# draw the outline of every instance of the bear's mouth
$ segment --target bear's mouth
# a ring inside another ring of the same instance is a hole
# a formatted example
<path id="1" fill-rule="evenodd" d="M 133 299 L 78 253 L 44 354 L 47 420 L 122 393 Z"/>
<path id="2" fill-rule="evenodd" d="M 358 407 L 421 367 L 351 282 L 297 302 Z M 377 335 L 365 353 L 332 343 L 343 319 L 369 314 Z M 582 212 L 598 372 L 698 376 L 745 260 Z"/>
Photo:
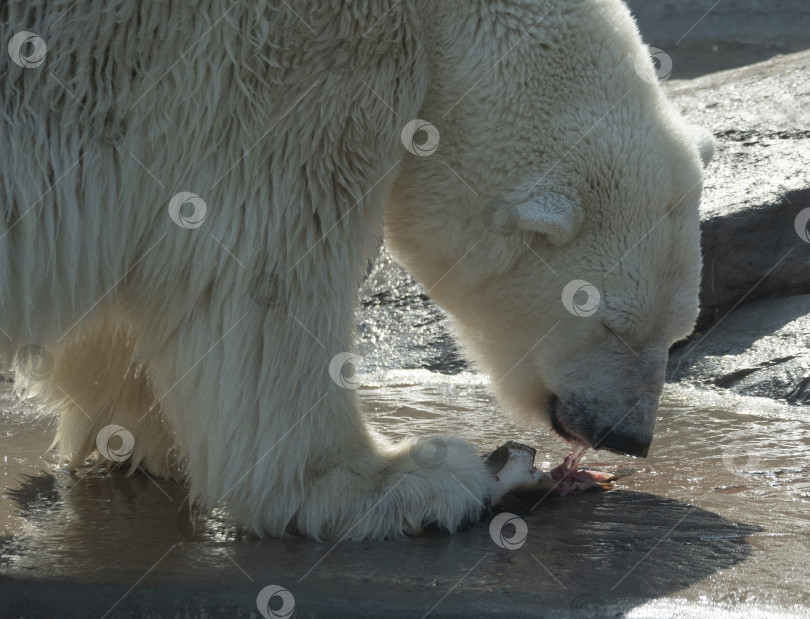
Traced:
<path id="1" fill-rule="evenodd" d="M 554 394 L 552 394 L 548 406 L 548 411 L 552 430 L 567 443 L 582 444 L 590 447 L 590 442 L 575 433 L 566 426 L 560 418 L 558 411 L 559 398 Z"/>

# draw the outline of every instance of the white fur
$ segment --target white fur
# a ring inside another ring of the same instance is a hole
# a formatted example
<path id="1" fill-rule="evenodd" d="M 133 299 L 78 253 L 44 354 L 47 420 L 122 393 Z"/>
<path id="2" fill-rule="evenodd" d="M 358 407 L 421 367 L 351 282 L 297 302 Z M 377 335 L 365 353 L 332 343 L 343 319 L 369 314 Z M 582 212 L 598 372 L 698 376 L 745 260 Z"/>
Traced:
<path id="1" fill-rule="evenodd" d="M 314 537 L 378 538 L 418 532 L 430 522 L 451 531 L 480 511 L 491 481 L 473 447 L 457 439 L 442 438 L 446 453 L 437 467 L 416 457 L 426 440 L 389 446 L 370 434 L 358 410 L 355 392 L 331 381 L 328 366 L 335 354 L 350 350 L 358 280 L 384 229 L 400 257 L 456 317 L 468 347 L 493 378 L 506 407 L 526 417 L 541 413 L 550 390 L 600 400 L 594 414 L 611 419 L 612 405 L 643 392 L 652 402 L 660 389 L 659 366 L 667 344 L 690 329 L 695 314 L 699 267 L 697 219 L 700 173 L 697 150 L 657 86 L 641 81 L 632 65 L 642 46 L 630 16 L 617 0 L 434 2 L 426 0 L 313 1 L 301 5 L 298 17 L 283 2 L 86 2 L 79 11 L 58 0 L 8 4 L 5 33 L 29 30 L 45 38 L 48 58 L 40 68 L 22 69 L 0 54 L 3 83 L 0 124 L 0 302 L 6 359 L 29 342 L 46 347 L 56 361 L 51 380 L 38 384 L 47 405 L 61 412 L 59 444 L 74 467 L 92 452 L 97 432 L 108 423 L 123 425 L 136 437 L 131 466 L 169 477 L 187 476 L 201 506 L 226 503 L 236 520 L 259 535 L 296 531 Z M 502 237 L 483 228 L 483 207 L 528 185 L 537 191 L 580 196 L 583 217 L 567 219 L 566 237 L 553 246 L 541 225 Z M 600 278 L 606 316 L 651 365 L 641 368 L 625 349 L 600 331 L 598 322 L 567 316 L 558 298 L 563 284 L 574 277 Z M 428 157 L 411 156 L 400 144 L 401 127 L 416 117 L 435 123 L 442 137 L 438 152 Z M 206 202 L 207 216 L 199 227 L 184 230 L 169 218 L 168 203 L 179 192 L 194 192 Z M 263 272 L 273 275 L 272 305 L 254 303 L 256 280 Z M 538 253 L 561 275 L 557 279 L 532 254 Z M 615 379 L 623 363 L 634 379 Z M 630 250 L 629 256 L 608 274 L 607 268 Z M 692 188 L 677 209 L 664 210 Z M 541 347 L 533 345 L 559 320 Z M 611 30 L 597 10 L 616 24 Z"/>
<path id="2" fill-rule="evenodd" d="M 431 157 L 406 159 L 393 191 L 386 217 L 386 238 L 397 256 L 429 289 L 432 297 L 452 315 L 469 353 L 491 377 L 503 407 L 527 422 L 546 419 L 553 393 L 560 399 L 557 410 L 573 437 L 592 444 L 614 426 L 643 443 L 651 438 L 669 345 L 690 332 L 696 316 L 700 268 L 698 204 L 702 186 L 701 161 L 689 127 L 666 100 L 659 86 L 640 78 L 635 61 L 641 52 L 641 40 L 627 10 L 616 1 L 514 3 L 508 14 L 501 13 L 502 3 L 493 3 L 490 13 L 474 24 L 458 19 L 432 60 L 431 81 L 421 116 L 436 119 L 453 109 L 441 129 L 441 149 Z M 493 234 L 480 213 L 510 195 L 525 195 L 529 185 L 536 195 L 572 194 L 584 213 L 581 225 L 560 225 L 567 219 L 551 213 L 507 235 Z M 573 280 L 585 280 L 599 289 L 601 300 L 597 313 L 588 319 L 568 313 L 560 299 L 564 287 Z M 574 229 L 573 238 L 561 244 L 559 230 Z M 438 23 L 448 23 L 454 10 L 452 3 L 443 5 L 448 15 Z M 520 51 L 503 55 L 516 42 Z M 526 28 L 533 34 L 518 44 Z M 502 33 L 493 43 L 492 28 Z M 482 73 L 480 66 L 498 69 Z"/>

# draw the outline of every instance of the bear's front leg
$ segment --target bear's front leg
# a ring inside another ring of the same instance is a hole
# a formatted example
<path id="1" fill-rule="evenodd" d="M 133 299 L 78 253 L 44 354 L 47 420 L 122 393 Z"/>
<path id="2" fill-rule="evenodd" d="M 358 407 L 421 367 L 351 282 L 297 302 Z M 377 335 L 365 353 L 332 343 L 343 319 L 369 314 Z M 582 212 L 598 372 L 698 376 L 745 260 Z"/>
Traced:
<path id="1" fill-rule="evenodd" d="M 144 353 L 150 357 L 158 396 L 188 467 L 192 496 L 203 508 L 224 505 L 237 522 L 259 536 L 296 532 L 315 538 L 371 539 L 417 534 L 430 523 L 452 533 L 469 518 L 477 519 L 489 493 L 491 477 L 473 446 L 457 438 L 441 437 L 391 445 L 371 435 L 358 408 L 356 391 L 339 384 L 330 376 L 330 362 L 351 344 L 351 313 L 338 325 L 334 319 L 340 298 L 332 296 L 332 320 L 325 320 L 324 304 L 313 304 L 304 294 L 283 294 L 284 304 L 265 304 L 248 293 L 228 296 L 218 304 L 198 302 L 179 324 L 145 320 L 140 329 Z M 343 292 L 343 302 L 350 308 L 355 293 Z"/>
<path id="2" fill-rule="evenodd" d="M 379 538 L 417 532 L 430 522 L 453 531 L 468 517 L 477 517 L 489 491 L 489 476 L 473 448 L 457 439 L 389 446 L 371 437 L 357 404 L 356 392 L 331 380 L 329 369 L 333 358 L 351 351 L 359 281 L 383 233 L 384 207 L 406 158 L 418 157 L 402 134 L 417 116 L 428 91 L 431 52 L 421 40 L 430 13 L 405 2 L 371 2 L 368 11 L 350 15 L 337 4 L 324 5 L 318 30 L 303 28 L 300 49 L 282 50 L 271 67 L 257 67 L 254 75 L 268 75 L 254 86 L 261 96 L 249 103 L 206 166 L 192 166 L 182 181 L 189 187 L 210 187 L 205 224 L 193 229 L 172 229 L 168 238 L 175 253 L 147 269 L 143 261 L 139 292 L 131 294 L 144 359 L 150 361 L 159 399 L 187 463 L 192 493 L 204 506 L 227 505 L 235 519 L 258 535 L 279 535 L 294 530 L 313 537 Z M 333 67 L 338 41 L 351 67 Z M 233 102 L 223 99 L 222 113 L 233 114 Z M 246 71 L 236 66 L 234 81 Z M 190 135 L 198 128 L 193 115 Z M 301 17 L 289 14 L 289 24 Z"/>

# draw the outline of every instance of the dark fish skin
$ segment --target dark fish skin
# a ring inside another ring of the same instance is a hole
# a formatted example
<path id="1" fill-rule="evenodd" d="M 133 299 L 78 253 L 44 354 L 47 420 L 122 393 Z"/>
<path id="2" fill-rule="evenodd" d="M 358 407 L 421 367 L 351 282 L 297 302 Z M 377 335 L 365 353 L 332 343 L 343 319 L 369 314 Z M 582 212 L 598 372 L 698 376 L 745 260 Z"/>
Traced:
<path id="1" fill-rule="evenodd" d="M 518 497 L 545 496 L 551 493 L 562 496 L 579 493 L 590 490 L 612 490 L 615 486 L 615 481 L 636 471 L 624 470 L 610 473 L 578 468 L 579 460 L 584 452 L 582 449 L 568 454 L 562 464 L 549 472 L 539 471 L 535 466 L 536 449 L 515 441 L 509 441 L 482 457 L 486 466 L 494 477 L 493 494 L 491 502 L 491 508 L 502 509 L 507 505 L 518 513 L 526 513 L 525 508 Z"/>
<path id="2" fill-rule="evenodd" d="M 486 465 L 493 474 L 497 474 L 505 467 L 509 459 L 510 452 L 513 450 L 520 451 L 527 451 L 531 453 L 531 461 L 534 463 L 536 452 L 535 448 L 513 441 L 509 441 L 489 454 L 485 455 L 483 458 Z"/>

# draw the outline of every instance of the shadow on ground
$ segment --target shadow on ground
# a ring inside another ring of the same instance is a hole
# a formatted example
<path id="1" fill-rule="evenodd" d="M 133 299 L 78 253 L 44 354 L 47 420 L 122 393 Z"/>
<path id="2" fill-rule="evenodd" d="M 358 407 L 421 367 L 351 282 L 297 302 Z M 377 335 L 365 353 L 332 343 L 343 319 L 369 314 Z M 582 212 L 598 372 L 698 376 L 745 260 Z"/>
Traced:
<path id="1" fill-rule="evenodd" d="M 382 542 L 314 542 L 295 537 L 261 540 L 242 535 L 216 516 L 191 518 L 181 485 L 153 481 L 145 476 L 91 473 L 80 477 L 44 472 L 20 477 L 3 498 L 25 522 L 24 530 L 1 540 L 5 616 L 65 616 L 65 609 L 80 608 L 82 616 L 130 617 L 161 616 L 258 616 L 255 597 L 267 585 L 280 585 L 294 594 L 297 616 L 421 616 L 507 614 L 511 616 L 535 616 L 540 609 L 548 616 L 579 611 L 586 615 L 598 608 L 600 615 L 622 613 L 655 598 L 670 596 L 710 575 L 744 561 L 752 552 L 745 538 L 763 529 L 757 526 L 732 521 L 693 505 L 641 492 L 618 491 L 567 498 L 546 498 L 524 521 L 528 530 L 524 544 L 512 551 L 498 545 L 519 544 L 514 523 L 492 534 L 484 521 L 454 536 L 434 534 L 419 538 Z"/>

